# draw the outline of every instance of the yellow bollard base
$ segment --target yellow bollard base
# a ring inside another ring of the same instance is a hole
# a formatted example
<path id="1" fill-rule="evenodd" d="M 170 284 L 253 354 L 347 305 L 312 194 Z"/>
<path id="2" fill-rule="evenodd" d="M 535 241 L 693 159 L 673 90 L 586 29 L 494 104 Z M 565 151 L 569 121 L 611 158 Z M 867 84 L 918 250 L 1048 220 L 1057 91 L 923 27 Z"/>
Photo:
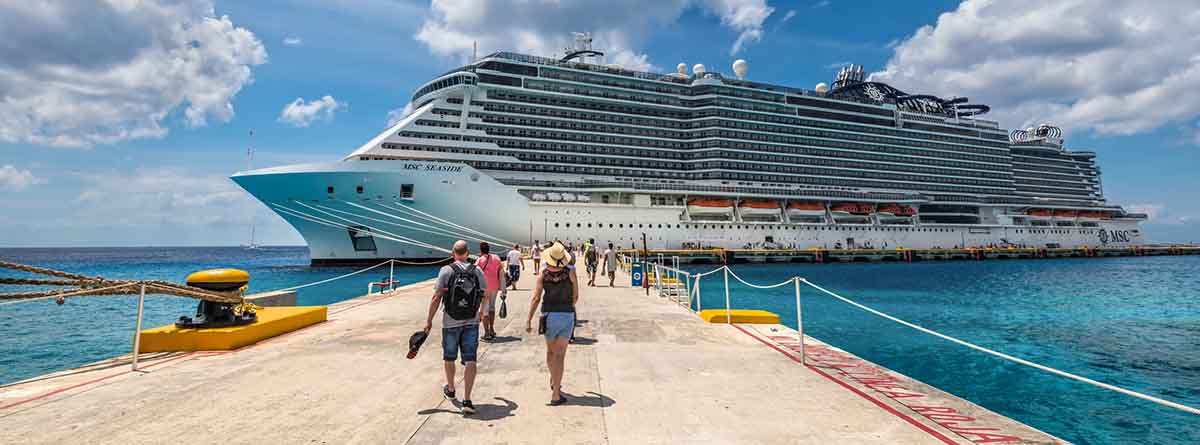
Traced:
<path id="1" fill-rule="evenodd" d="M 780 319 L 779 315 L 768 311 L 760 310 L 753 310 L 733 309 L 729 311 L 729 318 L 732 323 L 755 324 L 780 324 Z M 710 323 L 727 323 L 726 309 L 711 309 L 709 310 L 703 310 L 699 313 L 700 318 Z"/>
<path id="2" fill-rule="evenodd" d="M 250 325 L 208 329 L 181 329 L 172 324 L 142 331 L 139 350 L 143 353 L 154 352 L 201 351 L 212 350 L 232 350 L 325 321 L 327 316 L 327 306 L 313 306 L 309 307 L 265 307 L 257 310 L 258 320 Z"/>

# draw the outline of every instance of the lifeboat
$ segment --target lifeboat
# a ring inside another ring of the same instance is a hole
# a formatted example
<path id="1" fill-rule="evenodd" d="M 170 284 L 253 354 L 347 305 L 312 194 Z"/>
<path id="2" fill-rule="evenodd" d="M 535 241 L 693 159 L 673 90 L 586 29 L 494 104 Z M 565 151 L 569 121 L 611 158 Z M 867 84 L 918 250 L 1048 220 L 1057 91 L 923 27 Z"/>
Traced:
<path id="1" fill-rule="evenodd" d="M 879 213 L 888 213 L 900 217 L 910 217 L 916 215 L 916 210 L 910 206 L 894 204 L 886 204 L 880 206 L 877 211 Z"/>
<path id="2" fill-rule="evenodd" d="M 1101 219 L 1105 216 L 1103 212 L 1091 211 L 1082 211 L 1078 213 L 1078 217 L 1082 219 L 1095 220 Z"/>
<path id="3" fill-rule="evenodd" d="M 733 201 L 722 199 L 690 199 L 688 202 L 688 213 L 693 216 L 730 215 L 733 209 Z"/>
<path id="4" fill-rule="evenodd" d="M 1035 217 L 1035 219 L 1047 218 L 1052 216 L 1052 212 L 1047 209 L 1030 209 L 1026 210 L 1025 214 L 1032 217 Z"/>
<path id="5" fill-rule="evenodd" d="M 874 210 L 870 204 L 845 203 L 836 204 L 830 208 L 830 212 L 836 221 L 843 222 L 868 222 L 868 217 Z"/>
<path id="6" fill-rule="evenodd" d="M 744 217 L 756 217 L 779 216 L 781 206 L 779 202 L 767 200 L 742 200 L 738 205 L 739 213 Z"/>
<path id="7" fill-rule="evenodd" d="M 1057 218 L 1073 218 L 1077 217 L 1077 212 L 1073 210 L 1053 210 L 1053 216 Z"/>
<path id="8" fill-rule="evenodd" d="M 883 204 L 877 209 L 876 216 L 880 221 L 885 223 L 894 222 L 903 222 L 908 221 L 916 214 L 915 209 L 909 206 L 904 206 L 896 204 Z"/>
<path id="9" fill-rule="evenodd" d="M 826 211 L 824 204 L 817 202 L 790 202 L 787 206 L 787 211 L 790 216 L 824 216 Z"/>

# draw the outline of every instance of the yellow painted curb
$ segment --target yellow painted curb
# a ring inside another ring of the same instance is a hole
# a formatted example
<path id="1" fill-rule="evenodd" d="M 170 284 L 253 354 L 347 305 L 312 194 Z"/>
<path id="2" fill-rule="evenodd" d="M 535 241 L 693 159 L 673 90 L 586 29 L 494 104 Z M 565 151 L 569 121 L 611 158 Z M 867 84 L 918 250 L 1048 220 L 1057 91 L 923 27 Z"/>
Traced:
<path id="1" fill-rule="evenodd" d="M 325 321 L 327 316 L 327 306 L 306 306 L 304 307 L 265 307 L 257 310 L 258 319 L 255 323 L 247 325 L 212 329 L 181 329 L 172 324 L 142 331 L 139 351 L 144 353 L 151 352 L 201 351 L 214 350 L 232 350 L 311 325 Z"/>
<path id="2" fill-rule="evenodd" d="M 733 309 L 729 311 L 731 321 L 734 323 L 753 324 L 780 324 L 780 319 L 779 315 L 768 311 L 760 310 L 751 310 Z M 701 310 L 700 318 L 710 323 L 726 323 L 727 319 L 726 314 L 726 310 L 722 309 Z"/>

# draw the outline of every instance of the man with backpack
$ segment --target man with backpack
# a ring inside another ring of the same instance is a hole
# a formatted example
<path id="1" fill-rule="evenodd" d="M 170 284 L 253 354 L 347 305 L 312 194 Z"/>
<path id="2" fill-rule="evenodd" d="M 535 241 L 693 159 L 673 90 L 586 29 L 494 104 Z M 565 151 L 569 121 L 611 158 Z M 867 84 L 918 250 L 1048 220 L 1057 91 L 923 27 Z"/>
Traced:
<path id="1" fill-rule="evenodd" d="M 484 274 L 473 264 L 469 262 L 469 249 L 466 241 L 460 240 L 454 244 L 452 252 L 454 262 L 441 268 L 438 275 L 434 295 L 430 303 L 424 332 L 428 334 L 432 327 L 433 319 L 440 306 L 443 314 L 442 331 L 443 359 L 446 383 L 443 387 L 443 395 L 450 400 L 456 400 L 455 381 L 456 366 L 454 362 L 461 351 L 464 368 L 464 396 L 462 400 L 462 411 L 464 415 L 474 414 L 476 410 L 471 400 L 471 395 L 477 370 L 476 359 L 479 337 L 479 325 L 482 311 L 491 304 L 489 296 L 484 292 L 485 280 Z"/>

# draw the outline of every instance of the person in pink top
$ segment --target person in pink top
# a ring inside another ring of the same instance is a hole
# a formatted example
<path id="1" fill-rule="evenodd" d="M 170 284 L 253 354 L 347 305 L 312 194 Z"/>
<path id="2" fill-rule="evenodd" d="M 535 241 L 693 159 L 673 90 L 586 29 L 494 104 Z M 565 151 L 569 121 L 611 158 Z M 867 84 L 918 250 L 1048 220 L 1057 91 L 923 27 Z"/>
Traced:
<path id="1" fill-rule="evenodd" d="M 486 242 L 480 242 L 479 246 L 480 254 L 474 265 L 483 273 L 485 280 L 485 301 L 489 302 L 483 310 L 484 315 L 481 321 L 485 332 L 481 339 L 489 342 L 495 339 L 496 335 L 494 327 L 495 317 L 495 307 L 492 302 L 495 298 L 499 290 L 504 287 L 504 276 L 501 259 L 496 254 L 490 254 L 490 245 Z"/>

